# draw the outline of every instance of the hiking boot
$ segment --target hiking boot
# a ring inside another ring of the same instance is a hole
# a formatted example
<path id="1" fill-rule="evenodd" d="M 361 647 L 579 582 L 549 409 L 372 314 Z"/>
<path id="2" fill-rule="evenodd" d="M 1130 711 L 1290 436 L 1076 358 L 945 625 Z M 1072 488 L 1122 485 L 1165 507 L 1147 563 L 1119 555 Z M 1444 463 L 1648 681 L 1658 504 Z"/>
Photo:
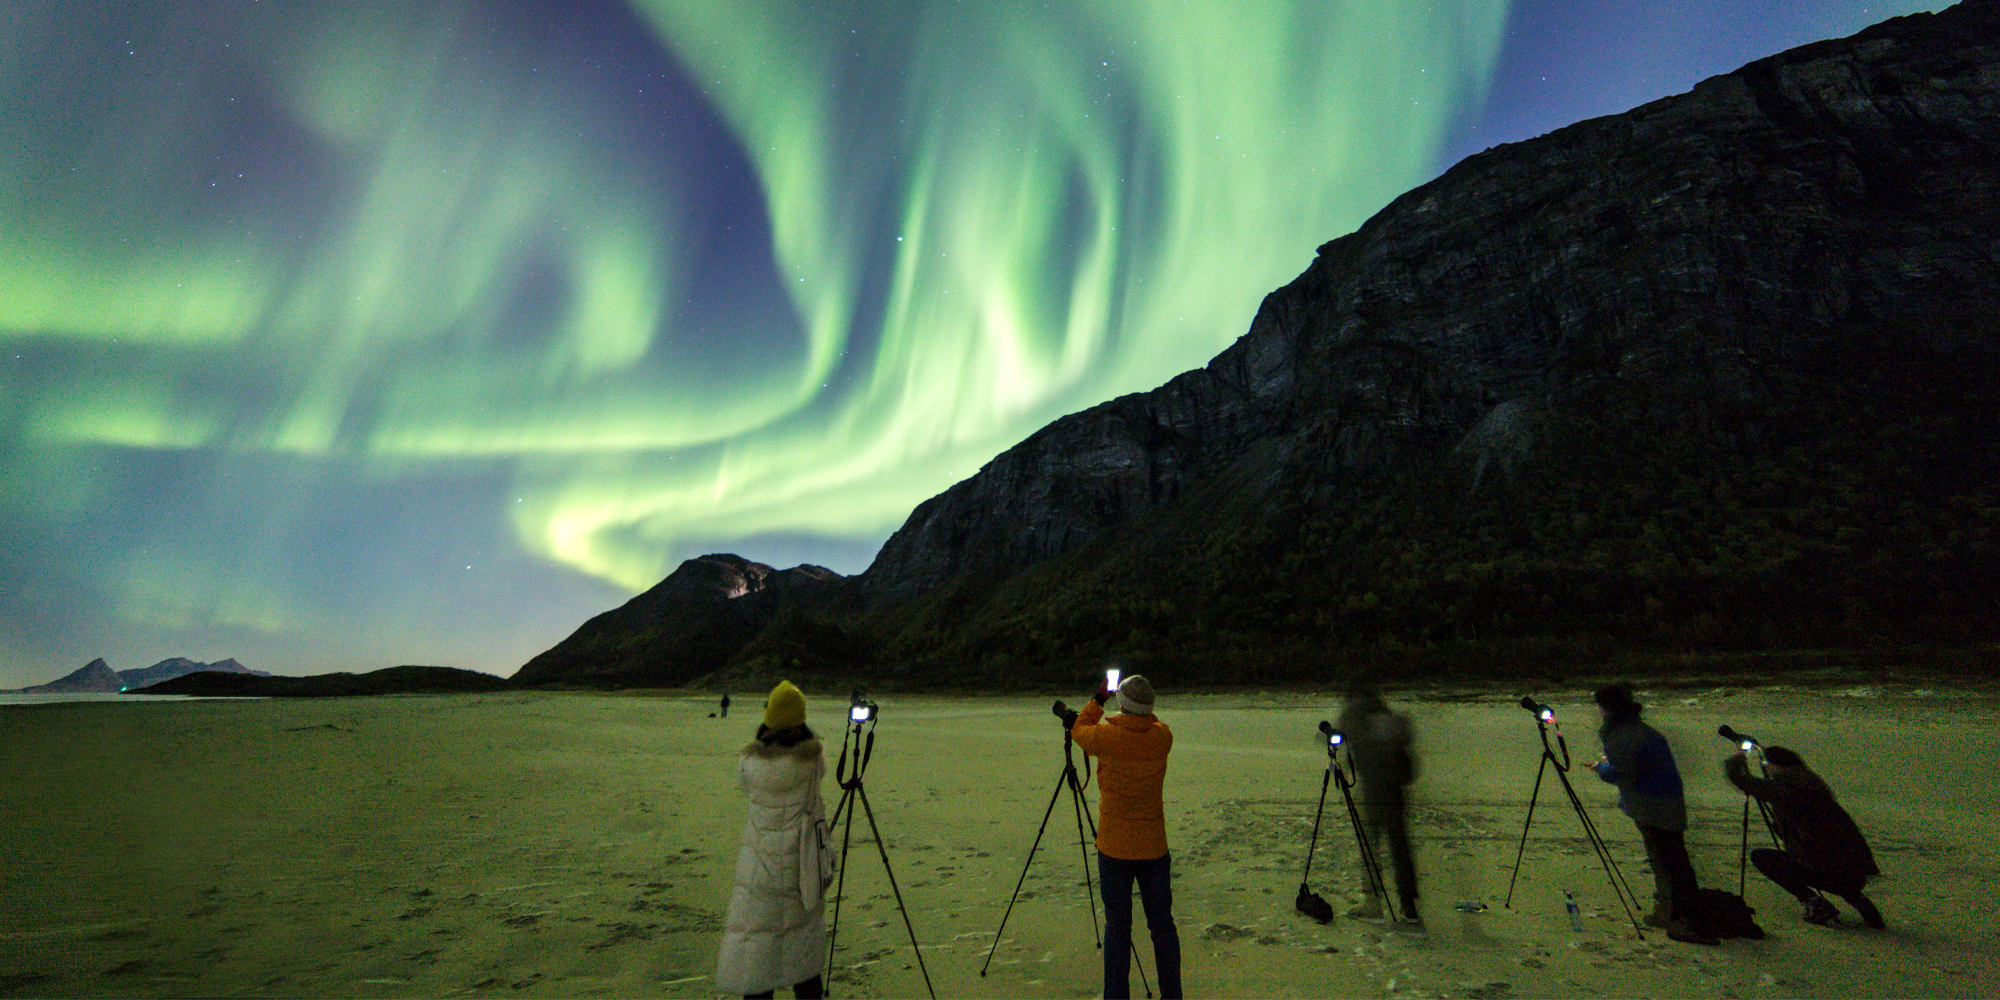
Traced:
<path id="1" fill-rule="evenodd" d="M 1838 915 L 1836 908 L 1822 896 L 1816 896 L 1805 904 L 1804 920 L 1809 923 L 1824 926 L 1831 925 L 1837 921 Z"/>
<path id="2" fill-rule="evenodd" d="M 1675 920 L 1670 922 L 1666 928 L 1668 937 L 1672 940 L 1681 942 L 1715 946 L 1720 942 L 1715 938 L 1693 928 L 1684 921 Z"/>
<path id="3" fill-rule="evenodd" d="M 1856 893 L 1842 897 L 1851 907 L 1855 909 L 1862 919 L 1864 926 L 1874 929 L 1882 929 L 1885 925 L 1883 919 L 1874 904 L 1864 894 Z"/>
<path id="4" fill-rule="evenodd" d="M 1664 907 L 1657 906 L 1642 919 L 1647 926 L 1657 928 L 1667 928 L 1671 922 Z"/>

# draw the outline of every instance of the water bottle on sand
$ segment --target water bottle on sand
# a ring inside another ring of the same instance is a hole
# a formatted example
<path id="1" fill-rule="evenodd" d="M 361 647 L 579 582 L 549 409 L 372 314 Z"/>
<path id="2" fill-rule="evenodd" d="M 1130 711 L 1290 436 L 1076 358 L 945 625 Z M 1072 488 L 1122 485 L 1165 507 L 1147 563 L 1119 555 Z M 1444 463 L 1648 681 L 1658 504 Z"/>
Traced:
<path id="1" fill-rule="evenodd" d="M 1580 933 L 1586 931 L 1581 918 L 1580 911 L 1571 891 L 1566 889 L 1564 893 L 1565 901 L 1565 907 L 1572 930 Z"/>

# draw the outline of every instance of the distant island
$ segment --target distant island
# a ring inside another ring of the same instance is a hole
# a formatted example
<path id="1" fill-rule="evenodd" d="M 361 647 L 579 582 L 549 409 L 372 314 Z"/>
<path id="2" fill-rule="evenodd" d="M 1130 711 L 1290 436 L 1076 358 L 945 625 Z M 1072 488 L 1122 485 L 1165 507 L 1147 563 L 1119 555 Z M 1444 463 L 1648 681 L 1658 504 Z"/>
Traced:
<path id="1" fill-rule="evenodd" d="M 80 694 L 111 693 L 208 697 L 323 697 L 426 693 L 475 693 L 509 689 L 510 681 L 493 675 L 452 667 L 404 665 L 359 674 L 343 672 L 300 677 L 275 676 L 265 671 L 248 669 L 232 658 L 209 664 L 175 656 L 147 668 L 113 671 L 101 657 L 82 668 L 46 684 L 25 687 L 11 694 Z"/>
<path id="2" fill-rule="evenodd" d="M 269 677 L 268 672 L 248 669 L 232 657 L 213 663 L 203 663 L 183 657 L 172 657 L 146 668 L 114 671 L 103 658 L 94 659 L 82 668 L 48 683 L 23 688 L 14 693 L 29 694 L 116 693 L 148 686 L 199 672 L 208 672 L 256 677 Z"/>
<path id="3" fill-rule="evenodd" d="M 333 697 L 428 693 L 479 693 L 511 689 L 507 680 L 488 674 L 452 667 L 404 665 L 358 674 L 345 672 L 299 677 L 292 677 L 216 671 L 204 671 L 179 676 L 147 687 L 123 692 L 132 695 L 171 695 L 212 697 L 263 697 L 288 698 Z"/>

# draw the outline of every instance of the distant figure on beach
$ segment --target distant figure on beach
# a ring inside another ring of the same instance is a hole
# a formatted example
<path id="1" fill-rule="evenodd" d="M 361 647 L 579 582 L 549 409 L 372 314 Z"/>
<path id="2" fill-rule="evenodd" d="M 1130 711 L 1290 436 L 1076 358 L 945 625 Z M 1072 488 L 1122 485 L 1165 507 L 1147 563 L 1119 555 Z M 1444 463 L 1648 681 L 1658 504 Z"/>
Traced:
<path id="1" fill-rule="evenodd" d="M 1386 854 L 1393 869 L 1401 916 L 1369 888 L 1361 905 L 1347 912 L 1349 917 L 1366 920 L 1397 919 L 1410 927 L 1421 928 L 1422 922 L 1417 905 L 1419 894 L 1408 831 L 1406 787 L 1416 779 L 1417 765 L 1413 752 L 1414 728 L 1408 716 L 1391 710 L 1372 681 L 1358 677 L 1351 682 L 1337 725 L 1344 736 L 1362 794 L 1368 841 L 1377 859 Z"/>
<path id="2" fill-rule="evenodd" d="M 1076 746 L 1099 760 L 1100 813 L 1097 834 L 1099 876 L 1106 914 L 1103 954 L 1105 999 L 1129 998 L 1129 967 L 1132 954 L 1131 892 L 1136 881 L 1152 942 L 1162 999 L 1181 998 L 1180 944 L 1172 913 L 1172 871 L 1164 818 L 1163 787 L 1173 740 L 1171 730 L 1153 715 L 1154 690 L 1143 676 L 1124 677 L 1115 693 L 1103 686 L 1077 715 L 1071 733 Z M 1105 719 L 1105 703 L 1115 696 L 1121 714 Z"/>
<path id="3" fill-rule="evenodd" d="M 824 886 L 820 822 L 825 814 L 820 788 L 824 771 L 822 744 L 806 724 L 806 704 L 801 690 L 783 680 L 771 691 L 755 739 L 740 752 L 738 783 L 749 802 L 715 978 L 718 989 L 752 998 L 771 998 L 777 988 L 791 986 L 799 999 L 824 996 L 823 975 L 828 944 L 824 921 Z"/>
<path id="4" fill-rule="evenodd" d="M 1628 685 L 1614 684 L 1598 689 L 1593 695 L 1604 722 L 1599 731 L 1604 753 L 1594 767 L 1601 780 L 1619 786 L 1619 807 L 1638 827 L 1655 878 L 1654 909 L 1645 921 L 1652 926 L 1665 927 L 1671 940 L 1714 945 L 1718 940 L 1695 929 L 1691 922 L 1700 887 L 1685 846 L 1686 814 L 1683 785 L 1667 739 L 1640 719 L 1643 706 L 1635 701 Z"/>
<path id="5" fill-rule="evenodd" d="M 1766 747 L 1767 777 L 1751 776 L 1747 754 L 1740 750 L 1723 761 L 1726 778 L 1740 790 L 1770 805 L 1776 831 L 1784 846 L 1780 849 L 1762 848 L 1750 851 L 1750 859 L 1759 872 L 1794 895 L 1804 906 L 1804 921 L 1824 925 L 1837 921 L 1837 909 L 1819 891 L 1837 894 L 1857 912 L 1866 927 L 1881 928 L 1885 925 L 1877 908 L 1862 891 L 1868 880 L 1880 873 L 1866 839 L 1824 780 L 1805 765 L 1798 753 L 1781 746 Z"/>
<path id="6" fill-rule="evenodd" d="M 731 700 L 730 691 L 726 690 L 722 694 L 720 700 L 720 717 L 725 718 L 728 716 Z"/>

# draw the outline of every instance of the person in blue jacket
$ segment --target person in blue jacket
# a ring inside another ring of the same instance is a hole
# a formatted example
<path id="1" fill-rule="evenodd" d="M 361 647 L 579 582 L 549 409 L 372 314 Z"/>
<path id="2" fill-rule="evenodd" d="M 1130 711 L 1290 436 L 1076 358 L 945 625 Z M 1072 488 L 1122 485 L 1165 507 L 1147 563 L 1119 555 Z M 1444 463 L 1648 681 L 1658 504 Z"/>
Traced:
<path id="1" fill-rule="evenodd" d="M 1685 845 L 1687 821 L 1682 781 L 1667 739 L 1640 719 L 1642 708 L 1626 684 L 1613 684 L 1597 690 L 1593 696 L 1604 721 L 1599 732 L 1605 753 L 1594 766 L 1599 778 L 1619 788 L 1619 807 L 1637 826 L 1655 877 L 1655 909 L 1646 919 L 1649 924 L 1666 928 L 1670 939 L 1712 945 L 1718 941 L 1693 927 L 1691 921 L 1700 886 Z"/>

